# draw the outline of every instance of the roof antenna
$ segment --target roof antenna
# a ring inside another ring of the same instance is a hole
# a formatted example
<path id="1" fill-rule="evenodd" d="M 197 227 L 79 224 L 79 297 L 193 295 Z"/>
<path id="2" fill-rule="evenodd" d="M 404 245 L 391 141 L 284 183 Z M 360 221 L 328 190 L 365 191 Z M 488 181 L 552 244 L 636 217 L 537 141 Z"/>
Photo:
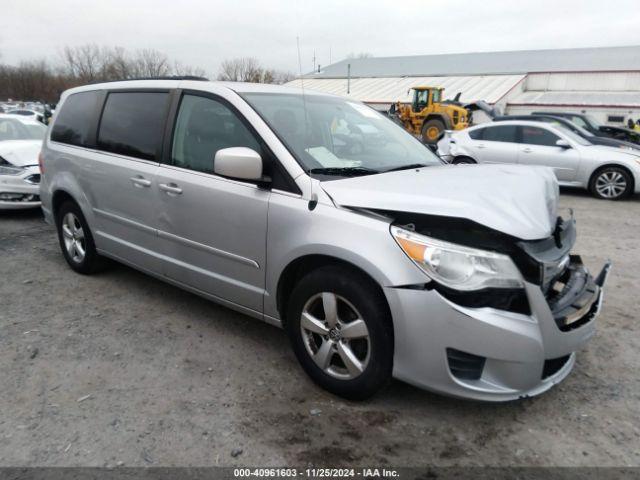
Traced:
<path id="1" fill-rule="evenodd" d="M 304 86 L 304 82 L 302 70 L 301 54 L 300 53 L 299 37 L 296 37 L 298 58 L 300 78 L 301 87 L 302 91 L 303 109 L 304 113 L 304 126 L 305 144 L 308 137 L 308 118 L 306 104 L 306 100 Z M 318 202 L 318 198 L 314 191 L 314 181 L 311 175 L 311 167 L 307 173 L 310 179 L 310 200 L 308 204 L 309 211 L 313 211 L 316 207 Z"/>

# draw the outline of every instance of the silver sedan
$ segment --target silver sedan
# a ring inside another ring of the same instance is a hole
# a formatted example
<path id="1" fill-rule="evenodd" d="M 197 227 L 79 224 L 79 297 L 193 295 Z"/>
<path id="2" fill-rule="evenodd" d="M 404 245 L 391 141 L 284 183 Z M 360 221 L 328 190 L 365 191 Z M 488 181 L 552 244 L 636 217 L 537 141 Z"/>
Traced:
<path id="1" fill-rule="evenodd" d="M 507 121 L 503 122 L 482 124 L 459 132 L 448 132 L 438 144 L 438 154 L 447 162 L 456 164 L 483 163 L 505 163 L 548 166 L 552 168 L 560 185 L 587 189 L 597 198 L 612 200 L 618 200 L 640 191 L 640 152 L 633 150 L 594 145 L 565 128 L 551 124 L 528 121 Z"/>

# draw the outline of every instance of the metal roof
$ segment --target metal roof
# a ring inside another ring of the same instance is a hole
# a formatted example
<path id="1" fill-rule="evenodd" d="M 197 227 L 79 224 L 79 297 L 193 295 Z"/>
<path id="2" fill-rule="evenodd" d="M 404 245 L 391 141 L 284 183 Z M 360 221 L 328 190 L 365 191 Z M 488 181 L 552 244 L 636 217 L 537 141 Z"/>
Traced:
<path id="1" fill-rule="evenodd" d="M 352 77 L 454 76 L 509 74 L 521 74 L 539 72 L 602 71 L 617 71 L 640 70 L 640 46 L 615 47 L 511 51 L 386 57 L 378 57 L 358 59 L 346 59 L 325 67 L 319 72 L 307 74 L 304 78 L 346 78 L 349 63 Z"/>
<path id="2" fill-rule="evenodd" d="M 640 107 L 640 91 L 532 91 L 525 91 L 509 99 L 509 105 L 549 106 L 602 107 L 611 107 L 622 108 L 626 107 L 635 108 Z"/>
<path id="3" fill-rule="evenodd" d="M 468 102 L 483 100 L 489 103 L 495 103 L 517 85 L 526 76 L 522 75 L 497 75 L 489 76 L 415 77 L 367 78 L 351 79 L 348 95 L 347 90 L 347 79 L 326 79 L 306 78 L 302 81 L 298 79 L 288 82 L 285 86 L 301 88 L 303 83 L 305 90 L 318 91 L 326 93 L 344 96 L 368 103 L 390 104 L 397 101 L 406 102 L 412 101 L 408 92 L 410 87 L 423 85 L 445 88 L 444 97 L 451 100 L 458 92 L 462 92 L 461 101 Z"/>

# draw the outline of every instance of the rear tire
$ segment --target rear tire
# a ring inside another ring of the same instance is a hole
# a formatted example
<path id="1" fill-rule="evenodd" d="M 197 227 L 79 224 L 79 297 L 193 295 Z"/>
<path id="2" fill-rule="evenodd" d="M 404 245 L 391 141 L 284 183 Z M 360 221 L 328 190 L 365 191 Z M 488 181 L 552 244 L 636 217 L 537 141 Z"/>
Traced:
<path id="1" fill-rule="evenodd" d="M 593 196 L 600 199 L 609 200 L 619 200 L 631 195 L 633 188 L 633 180 L 628 171 L 622 168 L 613 166 L 606 167 L 595 172 L 592 176 L 589 183 L 589 189 Z"/>
<path id="2" fill-rule="evenodd" d="M 422 131 L 422 138 L 424 143 L 429 144 L 436 144 L 441 137 L 444 132 L 445 128 L 444 123 L 440 120 L 436 119 L 432 119 L 427 121 L 423 124 Z"/>
<path id="3" fill-rule="evenodd" d="M 106 260 L 97 253 L 90 229 L 80 208 L 74 201 L 66 201 L 61 206 L 56 215 L 56 224 L 60 246 L 64 257 L 70 267 L 75 271 L 81 274 L 89 274 L 94 273 L 104 268 Z"/>
<path id="4" fill-rule="evenodd" d="M 318 385 L 332 393 L 348 399 L 363 400 L 373 395 L 391 380 L 393 360 L 393 333 L 389 310 L 383 295 L 373 281 L 364 275 L 340 266 L 326 266 L 313 271 L 302 278 L 293 290 L 288 304 L 286 326 L 294 352 L 304 370 Z"/>

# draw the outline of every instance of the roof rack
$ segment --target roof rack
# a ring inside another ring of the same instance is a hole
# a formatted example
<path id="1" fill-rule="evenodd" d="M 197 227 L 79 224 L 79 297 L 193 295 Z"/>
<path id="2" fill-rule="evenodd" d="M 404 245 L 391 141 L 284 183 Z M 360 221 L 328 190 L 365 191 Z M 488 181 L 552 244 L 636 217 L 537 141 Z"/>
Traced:
<path id="1" fill-rule="evenodd" d="M 106 83 L 125 82 L 129 81 L 152 80 L 180 80 L 203 81 L 210 81 L 207 77 L 193 76 L 186 76 L 172 76 L 140 77 L 121 79 L 116 80 L 100 81 L 91 82 L 91 84 Z"/>

